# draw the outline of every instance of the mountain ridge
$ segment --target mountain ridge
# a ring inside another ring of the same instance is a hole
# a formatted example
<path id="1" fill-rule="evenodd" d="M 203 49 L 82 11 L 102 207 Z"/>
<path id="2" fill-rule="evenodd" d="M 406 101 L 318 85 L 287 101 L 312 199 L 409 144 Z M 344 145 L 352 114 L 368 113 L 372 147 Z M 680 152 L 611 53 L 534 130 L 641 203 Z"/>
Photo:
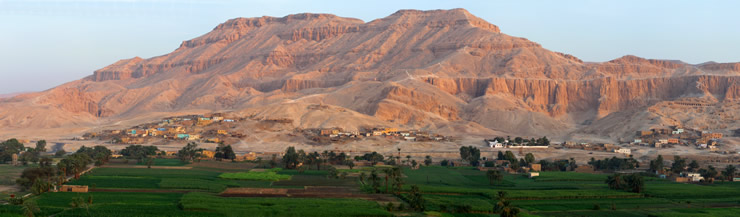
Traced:
<path id="1" fill-rule="evenodd" d="M 498 27 L 461 9 L 427 11 L 403 10 L 369 22 L 327 14 L 304 13 L 279 17 L 235 18 L 218 25 L 210 32 L 182 43 L 171 53 L 146 59 L 137 57 L 122 60 L 95 71 L 91 76 L 41 92 L 0 100 L 0 128 L 50 128 L 69 127 L 92 128 L 100 123 L 109 123 L 153 113 L 179 112 L 188 110 L 229 111 L 280 117 L 264 111 L 292 103 L 333 105 L 363 114 L 362 122 L 434 130 L 441 126 L 481 126 L 486 128 L 457 133 L 502 132 L 527 136 L 549 136 L 565 138 L 598 120 L 630 110 L 655 114 L 649 110 L 662 102 L 687 99 L 704 101 L 728 108 L 735 106 L 740 95 L 740 63 L 706 63 L 693 65 L 675 61 L 649 59 L 628 55 L 603 63 L 586 63 L 572 55 L 547 50 L 535 42 L 501 33 Z M 625 137 L 629 131 L 667 123 L 634 126 L 622 132 L 598 132 L 592 134 L 613 139 Z M 738 114 L 733 113 L 728 126 L 717 130 L 730 130 L 737 126 Z M 338 123 L 323 126 L 356 128 L 360 126 Z M 296 127 L 317 125 L 297 122 Z"/>

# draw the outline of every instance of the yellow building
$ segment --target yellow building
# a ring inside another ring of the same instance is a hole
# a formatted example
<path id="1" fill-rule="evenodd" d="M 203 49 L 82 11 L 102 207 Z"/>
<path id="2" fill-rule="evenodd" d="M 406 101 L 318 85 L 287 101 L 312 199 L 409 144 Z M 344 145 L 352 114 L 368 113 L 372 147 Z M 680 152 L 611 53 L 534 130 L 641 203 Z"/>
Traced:
<path id="1" fill-rule="evenodd" d="M 202 157 L 200 158 L 211 159 L 215 157 L 215 153 L 214 151 L 204 150 L 202 151 L 201 152 Z"/>
<path id="2" fill-rule="evenodd" d="M 397 132 L 399 130 L 396 128 L 386 128 L 381 132 L 384 134 L 388 134 Z"/>
<path id="3" fill-rule="evenodd" d="M 84 185 L 62 185 L 59 190 L 59 192 L 88 192 L 88 186 Z"/>

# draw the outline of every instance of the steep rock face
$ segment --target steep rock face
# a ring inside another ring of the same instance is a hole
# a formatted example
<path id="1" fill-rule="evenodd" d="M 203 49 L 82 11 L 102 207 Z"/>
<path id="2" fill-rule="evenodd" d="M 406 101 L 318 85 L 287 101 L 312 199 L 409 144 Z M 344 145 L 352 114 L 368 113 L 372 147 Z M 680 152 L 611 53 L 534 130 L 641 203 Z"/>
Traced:
<path id="1" fill-rule="evenodd" d="M 457 105 L 442 103 L 436 98 L 423 92 L 413 90 L 399 86 L 386 87 L 382 92 L 382 97 L 386 100 L 392 100 L 418 110 L 436 115 L 443 119 L 450 121 L 459 120 Z M 375 113 L 375 115 L 385 120 L 395 120 L 400 117 L 404 117 L 405 115 L 388 111 L 386 110 L 392 109 L 379 106 Z M 404 124 L 418 118 L 406 117 L 401 119 L 400 123 Z M 390 116 L 384 115 L 389 113 L 395 113 Z"/>
<path id="2" fill-rule="evenodd" d="M 685 96 L 707 93 L 714 95 L 721 99 L 725 98 L 732 99 L 737 95 L 738 78 L 726 76 L 707 76 L 666 77 L 649 79 L 627 80 L 618 80 L 611 77 L 600 79 L 580 81 L 540 80 L 497 78 L 478 79 L 464 78 L 426 78 L 426 82 L 444 91 L 454 95 L 464 94 L 466 98 L 474 98 L 489 95 L 503 94 L 526 102 L 531 109 L 536 112 L 548 113 L 552 116 L 559 116 L 571 112 L 581 112 L 592 109 L 596 106 L 600 118 L 613 112 L 629 108 L 645 106 L 665 100 L 671 100 Z"/>

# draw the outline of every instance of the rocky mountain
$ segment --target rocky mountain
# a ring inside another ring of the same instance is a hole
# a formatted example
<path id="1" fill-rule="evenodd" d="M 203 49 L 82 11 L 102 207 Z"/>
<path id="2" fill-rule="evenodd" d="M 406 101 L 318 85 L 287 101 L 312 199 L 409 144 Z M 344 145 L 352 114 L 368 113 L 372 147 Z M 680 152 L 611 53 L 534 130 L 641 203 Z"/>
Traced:
<path id="1" fill-rule="evenodd" d="M 137 57 L 120 61 L 96 71 L 91 76 L 44 91 L 0 100 L 0 129 L 16 132 L 20 129 L 76 128 L 82 131 L 108 124 L 140 120 L 176 113 L 226 111 L 264 118 L 290 118 L 296 127 L 341 127 L 351 129 L 369 125 L 381 125 L 430 130 L 453 134 L 547 136 L 558 138 L 601 138 L 609 140 L 621 139 L 639 129 L 672 124 L 723 131 L 740 128 L 738 106 L 740 99 L 740 63 L 706 63 L 694 65 L 676 61 L 646 59 L 629 55 L 608 62 L 587 63 L 571 55 L 550 51 L 535 42 L 501 33 L 498 27 L 461 9 L 427 11 L 405 10 L 369 22 L 327 14 L 297 14 L 280 17 L 237 18 L 226 21 L 204 35 L 184 42 L 171 53 L 147 59 Z M 662 112 L 694 104 L 724 112 L 698 113 L 696 119 Z M 316 104 L 327 105 L 323 111 L 315 112 Z M 715 119 L 723 123 L 702 122 Z"/>

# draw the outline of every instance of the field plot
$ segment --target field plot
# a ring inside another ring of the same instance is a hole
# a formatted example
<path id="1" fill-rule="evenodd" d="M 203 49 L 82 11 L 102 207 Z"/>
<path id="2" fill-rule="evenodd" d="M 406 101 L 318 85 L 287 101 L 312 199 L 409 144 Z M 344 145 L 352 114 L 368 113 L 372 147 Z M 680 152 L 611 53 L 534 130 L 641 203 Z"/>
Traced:
<path id="1" fill-rule="evenodd" d="M 153 166 L 184 166 L 188 164 L 178 159 L 170 159 L 160 158 L 156 158 L 154 159 L 153 160 Z M 142 162 L 138 162 L 137 165 L 146 165 L 146 164 L 143 160 Z"/>
<path id="2" fill-rule="evenodd" d="M 270 169 L 272 170 L 260 171 L 239 172 L 233 173 L 223 173 L 218 176 L 219 178 L 228 179 L 246 180 L 265 181 L 274 181 L 287 180 L 291 178 L 291 175 L 280 174 L 276 173 L 281 169 Z"/>
<path id="3" fill-rule="evenodd" d="M 48 216 L 52 215 L 64 217 L 69 216 L 105 216 L 118 217 L 141 216 L 222 216 L 221 214 L 202 210 L 183 210 L 178 208 L 178 204 L 183 194 L 173 193 L 133 193 L 111 192 L 74 193 L 66 192 L 60 192 L 58 193 L 47 193 L 42 195 L 35 199 L 41 211 L 35 216 Z M 80 208 L 70 208 L 70 203 L 74 197 L 80 197 L 87 201 L 89 197 L 92 197 L 93 202 L 88 209 Z M 11 209 L 8 213 L 23 214 L 19 206 L 7 206 Z"/>
<path id="4" fill-rule="evenodd" d="M 247 213 L 251 216 L 360 216 L 392 216 L 377 203 L 372 201 L 353 199 L 295 198 L 225 198 L 203 193 L 197 193 L 193 192 L 183 196 L 181 203 L 185 210 L 200 210 L 220 213 L 227 216 L 243 216 Z"/>

